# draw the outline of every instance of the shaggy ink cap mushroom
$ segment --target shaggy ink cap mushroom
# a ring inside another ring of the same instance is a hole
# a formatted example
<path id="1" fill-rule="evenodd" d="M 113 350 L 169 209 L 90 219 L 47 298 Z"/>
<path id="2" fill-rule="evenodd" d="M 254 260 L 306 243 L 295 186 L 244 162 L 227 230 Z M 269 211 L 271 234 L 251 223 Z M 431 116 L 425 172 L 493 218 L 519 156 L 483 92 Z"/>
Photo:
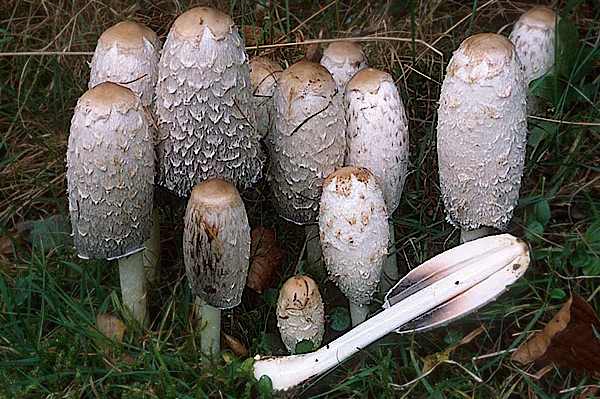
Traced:
<path id="1" fill-rule="evenodd" d="M 314 223 L 317 219 L 320 196 L 324 179 L 343 164 L 345 148 L 345 124 L 341 106 L 341 97 L 330 73 L 322 66 L 314 62 L 300 61 L 287 68 L 280 76 L 280 80 L 273 97 L 273 111 L 270 147 L 270 177 L 275 209 L 281 217 L 299 224 Z"/>
<path id="2" fill-rule="evenodd" d="M 227 309 L 237 306 L 241 300 L 249 266 L 250 248 L 250 230 L 244 205 L 238 191 L 233 184 L 221 179 L 210 179 L 197 184 L 192 191 L 187 207 L 184 226 L 183 245 L 184 263 L 192 292 L 209 305 L 219 309 Z"/>
<path id="3" fill-rule="evenodd" d="M 155 108 L 161 139 L 158 146 L 159 160 L 159 184 L 181 197 L 187 197 L 196 183 L 211 178 L 221 178 L 232 182 L 241 190 L 249 187 L 257 181 L 260 176 L 263 156 L 259 141 L 259 136 L 253 127 L 254 117 L 249 65 L 243 42 L 232 19 L 222 12 L 206 7 L 197 7 L 186 12 L 176 19 L 167 37 L 159 64 Z"/>
<path id="4" fill-rule="evenodd" d="M 67 181 L 70 212 L 75 245 L 80 256 L 84 258 L 107 259 L 122 257 L 143 249 L 142 245 L 150 236 L 152 221 L 154 162 L 153 138 L 139 98 L 130 89 L 109 82 L 98 85 L 84 93 L 78 101 L 71 124 L 67 154 Z"/>
<path id="5" fill-rule="evenodd" d="M 495 34 L 480 34 L 466 39 L 450 60 L 442 87 L 438 109 L 437 146 L 441 191 L 449 222 L 460 228 L 463 232 L 488 227 L 503 230 L 509 223 L 518 200 L 526 149 L 526 89 L 523 72 L 513 44 L 505 37 Z"/>
<path id="6" fill-rule="evenodd" d="M 250 62 L 251 71 L 250 75 L 252 84 L 254 100 L 256 129 L 264 139 L 268 134 L 270 127 L 272 100 L 273 95 L 281 73 L 283 72 L 283 68 L 276 62 L 264 57 L 255 57 Z"/>
<path id="7" fill-rule="evenodd" d="M 557 16 L 550 8 L 543 6 L 537 6 L 523 14 L 515 24 L 509 38 L 515 46 L 519 58 L 525 70 L 525 78 L 527 84 L 547 73 L 554 63 L 555 55 L 555 24 L 557 20 Z"/>
<path id="8" fill-rule="evenodd" d="M 325 329 L 324 310 L 324 305 L 316 282 L 311 278 L 307 276 L 293 276 L 284 283 L 279 293 L 276 310 L 277 314 L 278 326 L 282 340 L 290 353 L 294 353 L 298 343 L 307 340 L 312 341 L 315 347 L 319 347 L 322 341 Z"/>
<path id="9" fill-rule="evenodd" d="M 140 97 L 144 106 L 149 107 L 152 102 L 157 78 L 159 57 L 158 52 L 160 44 L 156 34 L 150 28 L 133 21 L 123 21 L 106 30 L 99 38 L 90 66 L 91 72 L 89 86 L 91 88 L 103 82 L 108 81 L 120 84 L 130 89 Z"/>
<path id="10" fill-rule="evenodd" d="M 337 84 L 342 91 L 348 82 L 356 72 L 367 66 L 366 58 L 361 46 L 356 43 L 347 41 L 332 42 L 324 51 L 320 62 L 332 75 Z"/>

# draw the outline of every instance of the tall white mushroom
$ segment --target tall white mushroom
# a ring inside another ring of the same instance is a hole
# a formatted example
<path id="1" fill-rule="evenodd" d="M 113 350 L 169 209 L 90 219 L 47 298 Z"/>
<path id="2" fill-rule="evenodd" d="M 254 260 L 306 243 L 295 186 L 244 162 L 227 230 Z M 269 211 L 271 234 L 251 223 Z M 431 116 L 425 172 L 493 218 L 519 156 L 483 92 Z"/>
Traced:
<path id="1" fill-rule="evenodd" d="M 331 73 L 342 93 L 347 83 L 357 71 L 367 66 L 366 58 L 361 46 L 356 43 L 347 41 L 332 42 L 324 51 L 320 63 Z"/>
<path id="2" fill-rule="evenodd" d="M 387 212 L 382 192 L 377 183 L 375 178 L 367 169 L 359 167 L 345 167 L 331 174 L 324 183 L 319 216 L 319 232 L 324 261 L 330 276 L 350 302 L 350 311 L 353 325 L 357 325 L 366 319 L 368 312 L 368 306 L 377 290 L 381 278 L 383 261 L 386 254 L 389 235 Z"/>
<path id="3" fill-rule="evenodd" d="M 250 60 L 251 74 L 250 74 L 253 90 L 256 128 L 263 139 L 267 136 L 271 125 L 270 121 L 271 117 L 272 99 L 280 75 L 284 69 L 276 62 L 264 57 L 256 57 Z"/>
<path id="4" fill-rule="evenodd" d="M 218 353 L 220 348 L 220 322 L 221 310 L 235 307 L 240 303 L 249 267 L 250 247 L 250 229 L 244 204 L 235 185 L 220 179 L 210 179 L 195 185 L 188 203 L 185 218 L 183 238 L 184 263 L 192 292 L 203 300 L 201 313 L 202 317 L 201 347 L 204 354 L 215 357 Z"/>
<path id="5" fill-rule="evenodd" d="M 479 34 L 466 39 L 455 53 L 449 63 L 441 91 L 438 111 L 437 144 L 441 191 L 449 222 L 461 229 L 461 242 L 467 241 L 489 233 L 490 228 L 503 230 L 508 225 L 518 200 L 526 149 L 526 88 L 522 67 L 512 43 L 504 37 L 496 34 Z"/>
<path id="6" fill-rule="evenodd" d="M 366 167 L 375 177 L 383 193 L 387 208 L 388 215 L 392 214 L 398 207 L 406 178 L 409 155 L 408 124 L 402 100 L 392 78 L 388 73 L 371 68 L 365 68 L 356 73 L 348 83 L 344 96 L 344 104 L 346 111 L 347 128 L 346 132 L 347 146 L 345 165 Z M 388 290 L 399 277 L 395 251 L 384 261 L 381 290 Z M 394 226 L 390 222 L 389 229 L 391 246 L 393 249 L 395 241 Z"/>
<path id="7" fill-rule="evenodd" d="M 150 112 L 152 108 L 158 70 L 159 51 L 160 44 L 156 34 L 149 28 L 133 21 L 123 21 L 111 27 L 102 33 L 99 39 L 90 65 L 91 71 L 89 84 L 90 88 L 107 81 L 117 83 L 130 89 L 141 98 L 142 105 Z M 155 209 L 152 216 L 153 222 L 151 237 L 145 244 L 146 249 L 142 255 L 144 259 L 146 276 L 150 281 L 155 277 L 158 264 L 160 249 L 160 217 L 159 210 Z"/>
<path id="8" fill-rule="evenodd" d="M 321 191 L 324 179 L 343 164 L 345 148 L 345 125 L 338 88 L 331 75 L 324 67 L 314 62 L 300 61 L 287 68 L 280 76 L 280 80 L 273 97 L 273 122 L 270 143 L 270 176 L 275 208 L 281 217 L 299 224 L 311 224 L 316 222 Z M 319 248 L 316 231 L 312 226 L 307 226 L 308 250 L 308 258 L 313 261 L 319 258 Z"/>
<path id="9" fill-rule="evenodd" d="M 555 32 L 556 14 L 550 8 L 543 6 L 537 6 L 523 14 L 515 24 L 509 38 L 515 46 L 519 58 L 525 70 L 525 79 L 527 86 L 532 81 L 542 76 L 548 72 L 554 63 L 555 55 Z"/>
<path id="10" fill-rule="evenodd" d="M 322 341 L 325 329 L 325 322 L 324 305 L 316 282 L 311 278 L 307 276 L 293 276 L 285 282 L 280 291 L 277 303 L 277 314 L 278 326 L 282 340 L 290 353 L 295 353 L 297 344 L 303 341 L 311 341 L 315 347 L 319 347 Z"/>
<path id="11" fill-rule="evenodd" d="M 119 259 L 119 263 L 123 302 L 126 307 L 141 324 L 146 314 L 145 280 L 143 259 L 140 252 L 143 248 L 143 244 L 150 236 L 152 221 L 154 162 L 153 138 L 149 126 L 149 121 L 143 111 L 140 99 L 131 90 L 113 83 L 101 83 L 89 90 L 79 99 L 72 119 L 67 154 L 67 182 L 70 212 L 75 245 L 80 257 L 98 259 Z"/>
<path id="12" fill-rule="evenodd" d="M 180 197 L 188 196 L 195 184 L 203 180 L 216 177 L 233 182 L 240 189 L 247 188 L 258 180 L 262 165 L 262 155 L 258 135 L 253 127 L 254 115 L 249 63 L 242 40 L 233 21 L 228 15 L 208 7 L 197 7 L 186 12 L 176 19 L 167 37 L 159 64 L 155 107 L 161 140 L 158 146 L 159 183 Z"/>

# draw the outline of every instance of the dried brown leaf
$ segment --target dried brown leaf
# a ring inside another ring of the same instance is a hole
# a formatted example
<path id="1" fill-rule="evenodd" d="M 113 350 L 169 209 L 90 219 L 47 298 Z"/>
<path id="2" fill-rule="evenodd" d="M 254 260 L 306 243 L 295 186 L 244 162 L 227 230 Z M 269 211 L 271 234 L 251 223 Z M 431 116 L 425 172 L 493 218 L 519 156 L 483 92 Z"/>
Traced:
<path id="1" fill-rule="evenodd" d="M 276 232 L 274 228 L 267 228 L 259 226 L 252 229 L 251 236 L 251 265 L 248 273 L 247 282 L 247 286 L 261 294 L 269 285 L 270 279 L 273 272 L 278 264 L 285 255 L 284 251 L 278 246 L 276 238 Z"/>
<path id="2" fill-rule="evenodd" d="M 590 374 L 600 373 L 600 342 L 595 332 L 600 332 L 600 321 L 595 312 L 585 300 L 577 294 L 573 294 L 561 309 L 544 328 L 543 330 L 535 335 L 517 349 L 513 356 L 513 360 L 525 365 L 535 362 L 546 364 L 551 363 L 558 366 L 564 366 L 584 371 Z"/>
<path id="3" fill-rule="evenodd" d="M 98 314 L 96 318 L 98 330 L 106 336 L 113 341 L 118 344 L 122 343 L 125 330 L 125 325 L 120 319 L 115 316 L 111 314 Z"/>
<path id="4" fill-rule="evenodd" d="M 247 352 L 247 350 L 243 344 L 236 338 L 235 337 L 225 333 L 222 333 L 225 343 L 229 346 L 236 356 L 241 357 L 242 357 L 246 356 Z"/>

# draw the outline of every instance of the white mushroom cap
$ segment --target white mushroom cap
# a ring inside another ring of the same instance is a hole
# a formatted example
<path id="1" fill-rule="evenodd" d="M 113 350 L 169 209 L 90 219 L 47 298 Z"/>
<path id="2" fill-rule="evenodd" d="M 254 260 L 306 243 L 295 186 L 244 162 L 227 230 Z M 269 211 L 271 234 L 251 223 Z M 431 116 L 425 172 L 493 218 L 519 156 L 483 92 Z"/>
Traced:
<path id="1" fill-rule="evenodd" d="M 178 17 L 167 37 L 159 64 L 155 106 L 158 126 L 163 140 L 158 145 L 159 183 L 180 197 L 188 196 L 193 186 L 198 182 L 215 177 L 230 181 L 243 190 L 258 180 L 262 165 L 262 153 L 258 135 L 253 127 L 254 117 L 249 65 L 243 42 L 232 19 L 225 14 L 207 7 L 196 7 Z"/>
<path id="2" fill-rule="evenodd" d="M 250 62 L 251 72 L 250 74 L 253 90 L 255 113 L 256 129 L 264 139 L 267 136 L 270 125 L 270 119 L 272 104 L 272 98 L 280 75 L 284 69 L 276 62 L 264 57 L 255 57 Z"/>
<path id="3" fill-rule="evenodd" d="M 184 223 L 183 244 L 184 263 L 192 292 L 214 308 L 227 309 L 237 306 L 241 300 L 249 266 L 250 248 L 250 229 L 245 208 L 239 193 L 233 184 L 219 179 L 212 179 L 201 182 L 194 187 L 188 202 Z"/>
<path id="4" fill-rule="evenodd" d="M 483 226 L 504 229 L 510 220 L 518 200 L 526 148 L 526 108 L 525 99 L 526 89 L 522 68 L 513 45 L 507 38 L 495 34 L 480 34 L 466 39 L 450 60 L 442 87 L 438 109 L 437 146 L 441 189 L 448 219 L 453 224 L 465 230 L 473 230 Z"/>
<path id="5" fill-rule="evenodd" d="M 346 118 L 347 124 L 346 137 L 348 146 L 345 164 L 366 167 L 375 177 L 383 193 L 389 214 L 393 213 L 399 204 L 405 181 L 409 159 L 409 149 L 407 120 L 402 100 L 391 76 L 387 73 L 371 68 L 365 68 L 355 74 L 353 78 L 348 82 L 344 96 L 344 105 L 346 109 Z"/>
<path id="6" fill-rule="evenodd" d="M 331 279 L 336 282 L 339 288 L 350 301 L 358 305 L 368 305 L 377 290 L 381 276 L 383 261 L 387 253 L 389 234 L 387 213 L 383 195 L 374 177 L 367 169 L 359 167 L 345 167 L 331 174 L 324 183 L 319 216 L 319 227 L 321 244 L 324 260 Z"/>
<path id="7" fill-rule="evenodd" d="M 324 51 L 320 62 L 332 75 L 337 84 L 342 90 L 354 74 L 361 69 L 367 67 L 366 58 L 362 50 L 361 46 L 356 43 L 345 41 L 331 43 Z"/>
<path id="8" fill-rule="evenodd" d="M 517 53 L 522 64 L 525 69 L 525 78 L 527 84 L 547 73 L 554 63 L 555 53 L 555 30 L 556 14 L 550 8 L 543 6 L 537 6 L 523 14 L 515 24 L 509 38 L 515 46 Z"/>
<path id="9" fill-rule="evenodd" d="M 313 279 L 307 276 L 294 276 L 287 280 L 280 290 L 279 297 L 277 303 L 277 311 L 278 326 L 282 340 L 290 353 L 294 353 L 297 344 L 302 341 L 310 339 L 317 348 L 321 344 L 325 330 L 324 325 L 324 305 L 316 283 Z"/>
<path id="10" fill-rule="evenodd" d="M 142 245 L 150 236 L 152 220 L 154 161 L 153 138 L 149 129 L 149 121 L 143 112 L 140 100 L 131 90 L 113 83 L 102 83 L 89 90 L 79 99 L 72 119 L 67 154 L 67 181 L 70 212 L 75 245 L 81 257 L 98 259 L 122 257 L 143 249 Z"/>
<path id="11" fill-rule="evenodd" d="M 320 195 L 324 179 L 331 173 L 343 164 L 345 148 L 344 119 L 341 109 L 341 100 L 335 83 L 329 72 L 319 64 L 307 61 L 300 61 L 291 66 L 282 73 L 273 98 L 273 123 L 270 144 L 270 158 L 271 162 L 270 175 L 275 207 L 281 217 L 299 224 L 314 223 L 317 217 Z"/>
<path id="12" fill-rule="evenodd" d="M 158 70 L 158 55 L 159 41 L 155 33 L 149 28 L 133 21 L 123 21 L 106 30 L 99 38 L 91 63 L 91 73 L 89 87 L 93 87 L 100 83 L 107 81 L 118 83 L 128 88 L 141 97 L 143 105 L 147 107 L 151 105 L 153 99 Z"/>

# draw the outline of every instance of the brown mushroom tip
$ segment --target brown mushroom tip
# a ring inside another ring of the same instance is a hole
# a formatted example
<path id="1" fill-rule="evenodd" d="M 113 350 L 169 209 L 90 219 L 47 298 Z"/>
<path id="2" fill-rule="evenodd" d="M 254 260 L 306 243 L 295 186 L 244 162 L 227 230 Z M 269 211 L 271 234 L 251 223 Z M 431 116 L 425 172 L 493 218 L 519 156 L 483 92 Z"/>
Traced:
<path id="1" fill-rule="evenodd" d="M 463 41 L 460 47 L 471 62 L 478 63 L 485 59 L 496 64 L 508 64 L 513 57 L 515 52 L 515 48 L 511 41 L 505 37 L 494 33 L 485 33 L 472 36 Z"/>
<path id="2" fill-rule="evenodd" d="M 79 100 L 79 103 L 93 108 L 98 110 L 101 109 L 108 111 L 113 107 L 121 110 L 130 109 L 135 106 L 136 103 L 140 101 L 138 96 L 129 89 L 123 86 L 110 82 L 103 82 L 90 89 L 81 96 Z"/>
<path id="3" fill-rule="evenodd" d="M 235 23 L 227 14 L 209 7 L 197 7 L 189 10 L 178 17 L 173 24 L 173 30 L 181 37 L 189 39 L 199 39 L 207 26 L 216 39 L 224 39 L 230 32 Z"/>
<path id="4" fill-rule="evenodd" d="M 323 56 L 326 56 L 333 60 L 337 62 L 343 62 L 347 59 L 352 64 L 357 64 L 365 61 L 365 56 L 362 50 L 361 46 L 354 42 L 346 41 L 338 41 L 330 44 L 324 51 Z"/>
<path id="5" fill-rule="evenodd" d="M 241 197 L 235 185 L 225 180 L 214 178 L 213 179 L 205 180 L 197 184 L 192 191 L 189 202 L 191 206 L 200 207 L 220 207 L 238 206 L 243 204 Z"/>
<path id="6" fill-rule="evenodd" d="M 345 183 L 349 183 L 351 180 L 352 175 L 359 181 L 364 183 L 368 182 L 372 178 L 372 174 L 367 168 L 354 166 L 347 166 L 337 170 L 329 175 L 325 181 L 324 186 L 328 185 L 336 178 L 338 184 Z"/>
<path id="7" fill-rule="evenodd" d="M 256 92 L 259 87 L 264 82 L 268 81 L 270 76 L 277 81 L 277 74 L 283 72 L 283 68 L 276 62 L 264 57 L 256 57 L 250 60 L 251 74 L 250 72 L 251 82 L 253 87 Z"/>
<path id="8" fill-rule="evenodd" d="M 314 295 L 315 292 L 318 291 L 318 287 L 315 281 L 311 278 L 307 276 L 293 276 L 285 282 L 280 291 L 280 296 L 283 298 L 293 298 L 295 303 L 297 301 L 302 304 L 306 303 L 306 300 Z"/>
<path id="9" fill-rule="evenodd" d="M 310 61 L 303 60 L 294 64 L 285 70 L 282 75 L 281 78 L 282 85 L 292 87 L 297 91 L 305 90 L 309 88 L 313 91 L 317 93 L 322 90 L 327 91 L 332 89 L 336 91 L 337 87 L 336 84 L 328 70 L 320 64 Z"/>
<path id="10" fill-rule="evenodd" d="M 354 91 L 369 92 L 374 93 L 378 91 L 381 83 L 387 80 L 393 83 L 393 80 L 389 74 L 385 72 L 372 68 L 364 68 L 356 73 L 347 84 L 346 88 L 346 92 Z"/>
<path id="11" fill-rule="evenodd" d="M 158 40 L 157 36 L 153 30 L 143 25 L 133 21 L 122 21 L 103 32 L 98 41 L 99 45 L 106 49 L 116 43 L 120 47 L 124 49 L 129 49 L 142 48 L 144 45 L 144 38 L 155 46 Z"/>
<path id="12" fill-rule="evenodd" d="M 537 26 L 544 28 L 553 28 L 555 25 L 556 16 L 555 12 L 551 9 L 545 6 L 537 6 L 526 12 L 521 16 L 520 20 L 530 25 Z"/>

